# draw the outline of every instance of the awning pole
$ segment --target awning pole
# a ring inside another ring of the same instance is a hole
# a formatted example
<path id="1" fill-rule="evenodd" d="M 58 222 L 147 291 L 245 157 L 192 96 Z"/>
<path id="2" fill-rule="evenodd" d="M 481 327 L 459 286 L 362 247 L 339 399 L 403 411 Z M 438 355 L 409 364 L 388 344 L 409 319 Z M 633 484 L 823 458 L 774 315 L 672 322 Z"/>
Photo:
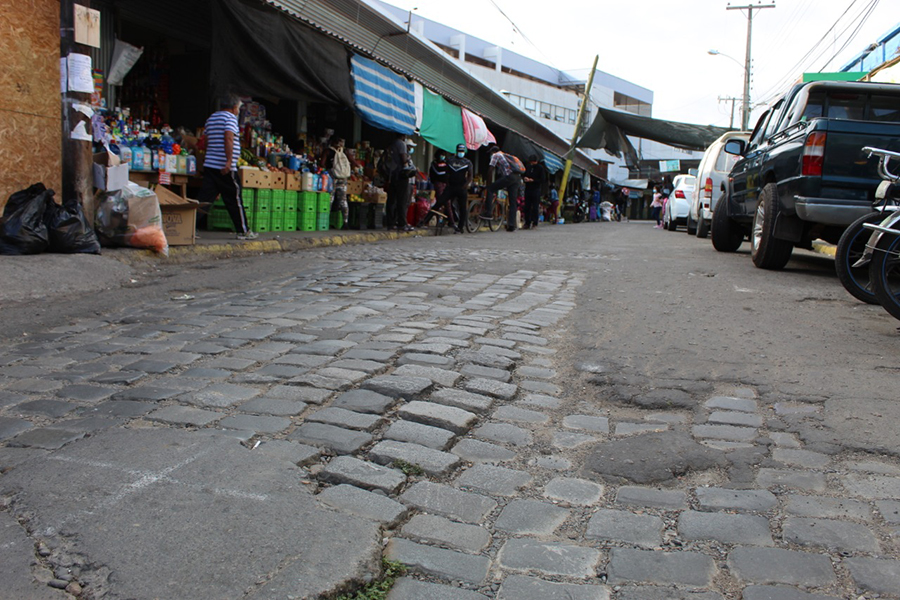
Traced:
<path id="1" fill-rule="evenodd" d="M 592 88 L 592 84 L 598 61 L 600 55 L 596 55 L 593 64 L 585 89 L 584 95 L 577 115 L 575 129 L 569 150 L 566 155 L 566 160 L 561 187 L 559 191 L 560 200 L 557 209 L 556 217 L 558 218 L 561 212 L 565 197 L 564 197 L 572 164 L 572 159 L 580 132 L 580 128 L 584 112 L 590 98 L 590 92 Z"/>

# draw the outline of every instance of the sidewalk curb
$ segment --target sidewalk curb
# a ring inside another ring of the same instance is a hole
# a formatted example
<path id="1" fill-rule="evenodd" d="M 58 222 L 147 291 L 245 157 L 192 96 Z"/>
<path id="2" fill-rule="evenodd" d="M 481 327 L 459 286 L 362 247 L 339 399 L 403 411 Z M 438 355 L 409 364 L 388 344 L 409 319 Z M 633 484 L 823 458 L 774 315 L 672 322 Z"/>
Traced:
<path id="1" fill-rule="evenodd" d="M 812 242 L 813 251 L 817 253 L 829 256 L 833 258 L 836 256 L 836 246 L 832 244 L 819 240 L 817 240 Z"/>
<path id="2" fill-rule="evenodd" d="M 379 231 L 352 233 L 335 233 L 331 235 L 318 237 L 303 236 L 281 238 L 269 240 L 235 241 L 231 243 L 221 243 L 197 244 L 189 246 L 169 246 L 169 256 L 165 257 L 151 250 L 131 249 L 124 251 L 106 253 L 112 258 L 131 265 L 149 261 L 158 261 L 170 264 L 179 264 L 209 260 L 298 251 L 314 248 L 347 245 L 356 245 L 411 237 L 422 236 L 428 230 L 418 230 L 413 232 Z"/>

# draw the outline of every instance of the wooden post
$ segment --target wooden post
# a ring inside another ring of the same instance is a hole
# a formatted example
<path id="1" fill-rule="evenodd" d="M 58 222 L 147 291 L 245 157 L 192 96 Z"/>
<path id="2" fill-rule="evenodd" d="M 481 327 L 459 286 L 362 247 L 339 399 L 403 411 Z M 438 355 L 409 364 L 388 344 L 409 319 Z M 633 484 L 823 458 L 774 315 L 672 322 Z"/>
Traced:
<path id="1" fill-rule="evenodd" d="M 91 221 L 94 215 L 93 196 L 92 142 L 82 140 L 72 139 L 72 132 L 80 122 L 85 122 L 85 133 L 92 134 L 91 119 L 73 107 L 77 103 L 90 106 L 91 93 L 85 93 L 68 91 L 68 85 L 66 91 L 61 93 L 62 129 L 62 187 L 60 201 L 76 199 L 82 204 L 85 213 Z M 73 0 L 60 0 L 60 57 L 66 57 L 72 53 L 90 55 L 89 47 L 75 43 L 75 9 Z"/>

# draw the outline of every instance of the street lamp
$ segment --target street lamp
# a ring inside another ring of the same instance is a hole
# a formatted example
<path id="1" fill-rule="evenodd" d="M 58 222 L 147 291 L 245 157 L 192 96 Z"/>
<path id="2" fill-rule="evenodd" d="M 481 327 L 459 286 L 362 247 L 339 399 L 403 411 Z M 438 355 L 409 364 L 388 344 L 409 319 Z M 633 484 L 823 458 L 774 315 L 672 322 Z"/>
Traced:
<path id="1" fill-rule="evenodd" d="M 749 124 L 749 115 L 750 105 L 749 92 L 750 70 L 750 63 L 741 64 L 738 60 L 726 54 L 722 53 L 717 50 L 712 49 L 707 51 L 709 55 L 718 56 L 722 56 L 727 58 L 738 64 L 744 72 L 744 88 L 742 102 L 742 130 L 748 130 Z"/>

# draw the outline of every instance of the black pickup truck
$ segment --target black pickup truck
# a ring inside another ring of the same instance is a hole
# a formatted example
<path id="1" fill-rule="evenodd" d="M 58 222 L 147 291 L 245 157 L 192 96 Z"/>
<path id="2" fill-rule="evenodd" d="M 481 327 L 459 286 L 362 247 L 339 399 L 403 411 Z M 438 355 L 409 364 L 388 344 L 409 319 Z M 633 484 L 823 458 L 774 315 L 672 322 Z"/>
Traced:
<path id="1" fill-rule="evenodd" d="M 711 224 L 712 242 L 717 251 L 734 252 L 741 246 L 746 235 L 750 238 L 752 259 L 757 268 L 780 269 L 787 265 L 794 247 L 809 248 L 816 238 L 836 244 L 846 227 L 858 218 L 872 211 L 874 194 L 880 179 L 877 173 L 877 157 L 870 159 L 860 150 L 866 145 L 900 152 L 900 85 L 859 82 L 811 82 L 796 85 L 760 117 L 747 143 L 737 140 L 727 143 L 724 151 L 741 156 L 731 171 L 721 199 L 716 205 Z"/>

